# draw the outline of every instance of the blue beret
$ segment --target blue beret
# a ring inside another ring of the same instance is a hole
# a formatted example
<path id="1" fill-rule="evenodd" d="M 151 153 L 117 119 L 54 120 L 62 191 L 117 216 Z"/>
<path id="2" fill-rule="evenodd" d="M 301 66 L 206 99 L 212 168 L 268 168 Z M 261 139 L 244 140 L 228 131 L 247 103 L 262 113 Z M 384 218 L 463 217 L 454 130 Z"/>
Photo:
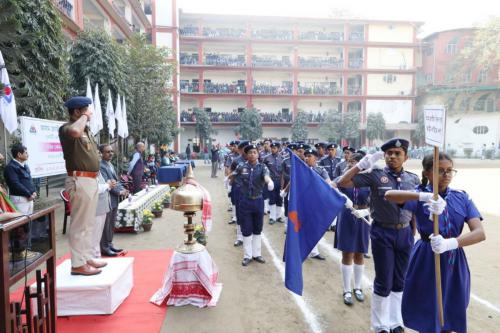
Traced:
<path id="1" fill-rule="evenodd" d="M 241 149 L 242 149 L 248 145 L 249 145 L 249 141 L 240 141 L 238 145 L 238 148 Z"/>
<path id="2" fill-rule="evenodd" d="M 258 149 L 257 145 L 253 144 L 249 144 L 244 147 L 244 152 L 247 153 L 248 153 L 248 151 L 252 149 L 256 149 L 256 150 Z"/>
<path id="3" fill-rule="evenodd" d="M 91 104 L 92 104 L 92 100 L 90 98 L 83 96 L 74 96 L 65 102 L 64 106 L 70 110 L 73 109 L 78 109 L 86 107 Z"/>
<path id="4" fill-rule="evenodd" d="M 406 151 L 407 151 L 409 145 L 409 141 L 401 138 L 393 138 L 384 143 L 381 147 L 381 150 L 385 152 L 386 151 L 389 149 L 394 148 L 401 148 Z"/>
<path id="5" fill-rule="evenodd" d="M 313 155 L 317 157 L 318 157 L 318 153 L 315 149 L 309 148 L 305 150 L 304 154 L 305 156 L 309 155 Z"/>
<path id="6" fill-rule="evenodd" d="M 350 146 L 344 146 L 342 150 L 344 152 L 347 150 L 351 151 L 352 153 L 356 152 L 355 148 L 354 148 Z"/>
<path id="7" fill-rule="evenodd" d="M 329 143 L 326 147 L 327 149 L 336 148 L 338 147 L 338 145 L 334 143 Z"/>

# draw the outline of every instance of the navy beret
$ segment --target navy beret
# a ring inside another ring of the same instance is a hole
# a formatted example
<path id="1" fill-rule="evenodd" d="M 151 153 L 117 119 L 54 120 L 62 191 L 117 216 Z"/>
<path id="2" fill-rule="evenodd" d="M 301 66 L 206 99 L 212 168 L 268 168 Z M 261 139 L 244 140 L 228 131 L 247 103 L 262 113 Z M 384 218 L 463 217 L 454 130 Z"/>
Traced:
<path id="1" fill-rule="evenodd" d="M 350 152 L 354 153 L 356 152 L 355 148 L 354 148 L 350 146 L 344 146 L 342 150 L 344 152 L 347 150 L 352 151 Z"/>
<path id="2" fill-rule="evenodd" d="M 236 141 L 234 140 L 233 140 L 229 142 L 229 145 L 233 146 L 231 145 L 236 145 Z"/>
<path id="3" fill-rule="evenodd" d="M 386 151 L 389 149 L 394 148 L 401 148 L 406 151 L 407 151 L 409 145 L 409 141 L 401 138 L 393 138 L 384 143 L 381 147 L 381 150 L 385 152 Z"/>
<path id="4" fill-rule="evenodd" d="M 249 146 L 249 141 L 240 141 L 238 145 L 238 148 L 241 149 L 247 146 L 248 144 Z"/>
<path id="5" fill-rule="evenodd" d="M 296 150 L 297 149 L 302 149 L 306 150 L 310 148 L 311 147 L 307 144 L 303 143 L 298 143 L 297 146 Z"/>
<path id="6" fill-rule="evenodd" d="M 326 147 L 327 149 L 336 148 L 338 147 L 338 145 L 334 143 L 329 143 Z"/>
<path id="7" fill-rule="evenodd" d="M 309 148 L 305 150 L 304 154 L 305 156 L 309 155 L 313 155 L 317 157 L 318 157 L 318 153 L 315 149 Z"/>
<path id="8" fill-rule="evenodd" d="M 290 149 L 295 150 L 297 149 L 297 144 L 295 143 L 290 143 L 286 146 Z"/>
<path id="9" fill-rule="evenodd" d="M 366 155 L 366 152 L 362 150 L 358 150 L 354 153 L 360 154 L 364 156 Z"/>
<path id="10" fill-rule="evenodd" d="M 64 106 L 70 110 L 73 109 L 78 109 L 86 107 L 91 104 L 92 104 L 92 100 L 90 98 L 83 96 L 75 96 L 73 97 L 72 97 L 64 103 Z"/>
<path id="11" fill-rule="evenodd" d="M 244 152 L 247 153 L 252 149 L 256 149 L 256 150 L 258 149 L 257 145 L 253 144 L 249 144 L 244 147 Z"/>
<path id="12" fill-rule="evenodd" d="M 278 148 L 282 145 L 278 142 L 272 142 L 270 145 L 270 147 L 278 147 Z"/>
<path id="13" fill-rule="evenodd" d="M 321 147 L 324 148 L 326 147 L 327 143 L 323 142 L 319 142 L 315 144 L 314 147 L 318 149 L 319 148 Z"/>

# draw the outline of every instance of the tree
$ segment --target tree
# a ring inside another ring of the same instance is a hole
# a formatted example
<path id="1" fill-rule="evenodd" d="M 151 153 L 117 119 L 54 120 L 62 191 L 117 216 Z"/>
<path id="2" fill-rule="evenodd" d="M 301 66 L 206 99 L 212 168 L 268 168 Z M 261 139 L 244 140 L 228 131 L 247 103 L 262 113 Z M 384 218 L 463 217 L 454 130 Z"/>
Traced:
<path id="1" fill-rule="evenodd" d="M 241 114 L 240 120 L 240 124 L 238 130 L 239 134 L 240 132 L 241 139 L 253 141 L 257 140 L 262 137 L 263 131 L 261 121 L 261 116 L 255 108 L 250 108 L 244 110 Z"/>
<path id="2" fill-rule="evenodd" d="M 69 64 L 72 88 L 80 95 L 85 95 L 86 89 L 87 79 L 89 79 L 93 90 L 96 83 L 98 83 L 101 103 L 105 106 L 108 96 L 108 89 L 111 90 L 114 108 L 115 106 L 117 93 L 126 98 L 127 104 L 127 115 L 130 120 L 133 107 L 129 101 L 129 96 L 125 87 L 126 82 L 125 59 L 125 47 L 121 46 L 110 37 L 107 32 L 101 29 L 92 29 L 80 33 L 77 37 L 71 49 L 71 56 Z M 129 126 L 129 133 L 136 134 L 134 130 L 133 126 Z M 107 124 L 107 118 L 103 117 L 104 122 Z M 130 121 L 128 125 L 132 125 Z"/>
<path id="3" fill-rule="evenodd" d="M 178 132 L 176 117 L 167 88 L 167 83 L 172 74 L 172 65 L 164 61 L 168 55 L 168 50 L 156 47 L 148 42 L 144 35 L 136 35 L 127 43 L 125 62 L 126 66 L 126 88 L 127 112 L 130 135 L 138 139 L 146 139 L 150 142 L 159 143 L 171 143 Z"/>
<path id="4" fill-rule="evenodd" d="M 208 113 L 204 109 L 200 108 L 194 108 L 193 111 L 196 121 L 196 132 L 200 140 L 200 142 L 205 143 L 210 140 L 211 136 L 214 132 Z"/>
<path id="5" fill-rule="evenodd" d="M 360 110 L 353 110 L 347 112 L 343 114 L 342 125 L 342 130 L 343 138 L 353 142 L 350 144 L 356 146 L 358 145 L 360 134 L 359 128 L 360 120 Z"/>
<path id="6" fill-rule="evenodd" d="M 319 130 L 320 135 L 328 141 L 331 142 L 339 142 L 342 138 L 342 115 L 340 109 L 329 109 L 324 120 L 320 125 Z"/>
<path id="7" fill-rule="evenodd" d="M 61 119 L 66 118 L 66 113 L 63 105 L 64 101 L 69 95 L 69 77 L 67 67 L 67 46 L 61 28 L 61 20 L 57 10 L 51 1 L 41 0 L 5 0 L 0 2 L 0 45 L 16 98 L 17 112 L 19 116 L 29 116 L 50 119 Z"/>
<path id="8" fill-rule="evenodd" d="M 417 142 L 419 146 L 423 141 L 425 138 L 425 129 L 424 118 L 424 114 L 423 110 L 419 110 L 418 112 L 417 110 L 417 125 L 415 129 L 412 133 L 412 141 Z"/>
<path id="9" fill-rule="evenodd" d="M 304 111 L 300 110 L 295 118 L 293 122 L 291 131 L 292 133 L 292 141 L 304 141 L 307 139 L 308 135 L 307 123 L 308 121 L 308 116 Z"/>
<path id="10" fill-rule="evenodd" d="M 377 139 L 383 139 L 385 131 L 385 120 L 382 113 L 378 112 L 379 113 L 369 113 L 367 117 L 367 119 L 366 136 L 370 143 L 374 140 Z"/>

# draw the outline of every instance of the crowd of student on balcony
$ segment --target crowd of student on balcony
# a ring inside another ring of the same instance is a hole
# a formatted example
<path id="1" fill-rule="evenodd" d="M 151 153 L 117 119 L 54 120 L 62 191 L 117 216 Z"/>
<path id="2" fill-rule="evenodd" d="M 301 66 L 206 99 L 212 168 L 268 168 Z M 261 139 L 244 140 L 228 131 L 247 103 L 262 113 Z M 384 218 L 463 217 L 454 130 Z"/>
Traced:
<path id="1" fill-rule="evenodd" d="M 321 95 L 325 96 L 334 95 L 341 95 L 344 93 L 342 85 L 335 81 L 330 81 L 311 82 L 297 82 L 297 91 L 298 95 Z M 238 80 L 227 83 L 213 82 L 209 79 L 205 79 L 203 85 L 204 87 L 203 92 L 209 94 L 247 94 L 246 80 Z M 293 94 L 293 81 L 282 81 L 280 85 L 266 82 L 259 82 L 253 81 L 252 90 L 252 94 L 273 95 L 289 95 Z M 183 93 L 196 93 L 200 92 L 199 87 L 199 83 L 197 79 L 192 79 L 191 82 L 188 80 L 180 80 L 180 91 Z M 348 85 L 347 95 L 361 95 L 361 81 Z"/>
<path id="2" fill-rule="evenodd" d="M 263 112 L 259 110 L 258 111 L 261 117 L 261 121 L 264 123 L 291 123 L 293 120 L 293 115 L 289 112 L 283 112 L 280 110 L 277 112 Z M 210 122 L 216 122 L 220 123 L 225 122 L 240 122 L 241 111 L 236 110 L 231 111 L 233 112 L 212 112 L 214 111 L 207 112 L 210 118 Z M 307 119 L 309 123 L 320 123 L 326 120 L 326 112 L 317 112 L 309 111 L 307 114 Z M 188 111 L 184 110 L 181 112 L 180 119 L 181 123 L 184 122 L 196 122 L 196 117 L 194 113 L 190 110 Z"/>
<path id="3" fill-rule="evenodd" d="M 341 54 L 339 57 L 335 56 L 298 56 L 298 67 L 305 68 L 343 68 L 344 60 Z M 229 66 L 242 67 L 246 66 L 246 62 L 245 55 L 241 54 L 230 54 L 206 53 L 204 65 L 221 66 Z M 285 55 L 281 56 L 273 55 L 252 55 L 252 67 L 292 67 L 293 65 L 290 56 Z M 198 65 L 198 53 L 194 53 L 180 52 L 180 63 L 183 65 Z M 350 68 L 361 68 L 363 65 L 363 57 L 350 57 L 348 63 Z"/>
<path id="4" fill-rule="evenodd" d="M 247 31 L 245 28 L 231 27 L 202 27 L 202 36 L 210 38 L 245 38 L 247 35 Z M 294 35 L 292 30 L 266 28 L 258 29 L 256 28 L 251 30 L 251 38 L 258 39 L 283 40 L 292 40 Z M 319 31 L 309 30 L 307 31 L 300 31 L 298 35 L 298 39 L 303 40 L 332 41 L 344 41 L 344 31 Z M 180 35 L 188 37 L 196 36 L 200 36 L 200 31 L 198 27 L 191 24 L 189 24 L 180 28 Z M 351 27 L 353 30 L 349 32 L 348 36 L 350 41 L 363 41 L 364 39 L 363 27 Z"/>

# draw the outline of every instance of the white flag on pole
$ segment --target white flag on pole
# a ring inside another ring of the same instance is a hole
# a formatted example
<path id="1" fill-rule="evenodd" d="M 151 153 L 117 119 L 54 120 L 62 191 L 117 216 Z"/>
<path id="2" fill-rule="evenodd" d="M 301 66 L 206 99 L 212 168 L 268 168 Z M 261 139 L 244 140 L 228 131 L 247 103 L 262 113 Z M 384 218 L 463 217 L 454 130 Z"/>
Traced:
<path id="1" fill-rule="evenodd" d="M 128 123 L 126 109 L 126 103 L 124 95 L 123 97 L 123 102 L 122 113 L 124 132 L 124 138 L 128 137 L 129 135 L 128 127 Z"/>
<path id="2" fill-rule="evenodd" d="M 0 52 L 0 82 L 2 83 L 3 87 L 2 91 L 0 91 L 0 115 L 4 123 L 5 128 L 9 133 L 13 133 L 18 127 L 17 120 L 17 115 L 15 99 L 12 90 L 10 83 L 9 78 L 7 71 L 1 51 Z"/>
<path id="3" fill-rule="evenodd" d="M 94 107 L 95 111 L 94 116 L 96 118 L 97 128 L 97 132 L 98 132 L 104 128 L 103 123 L 102 110 L 100 101 L 98 84 L 96 83 L 95 89 L 94 100 Z"/>
<path id="4" fill-rule="evenodd" d="M 98 131 L 97 128 L 97 123 L 94 110 L 94 104 L 93 99 L 90 82 L 89 78 L 87 78 L 87 82 L 86 97 L 91 99 L 92 103 L 88 107 L 89 111 L 91 111 L 93 115 L 91 116 L 88 124 L 92 133 L 96 135 Z"/>
<path id="5" fill-rule="evenodd" d="M 122 137 L 122 138 L 126 137 L 124 136 L 123 117 L 122 112 L 121 99 L 119 93 L 117 96 L 116 108 L 115 111 L 115 115 L 117 122 L 117 132 L 118 136 Z"/>
<path id="6" fill-rule="evenodd" d="M 111 93 L 109 89 L 108 90 L 108 96 L 106 110 L 106 114 L 108 125 L 108 132 L 111 138 L 114 138 L 114 132 L 116 128 L 116 123 L 115 114 L 113 108 Z"/>

